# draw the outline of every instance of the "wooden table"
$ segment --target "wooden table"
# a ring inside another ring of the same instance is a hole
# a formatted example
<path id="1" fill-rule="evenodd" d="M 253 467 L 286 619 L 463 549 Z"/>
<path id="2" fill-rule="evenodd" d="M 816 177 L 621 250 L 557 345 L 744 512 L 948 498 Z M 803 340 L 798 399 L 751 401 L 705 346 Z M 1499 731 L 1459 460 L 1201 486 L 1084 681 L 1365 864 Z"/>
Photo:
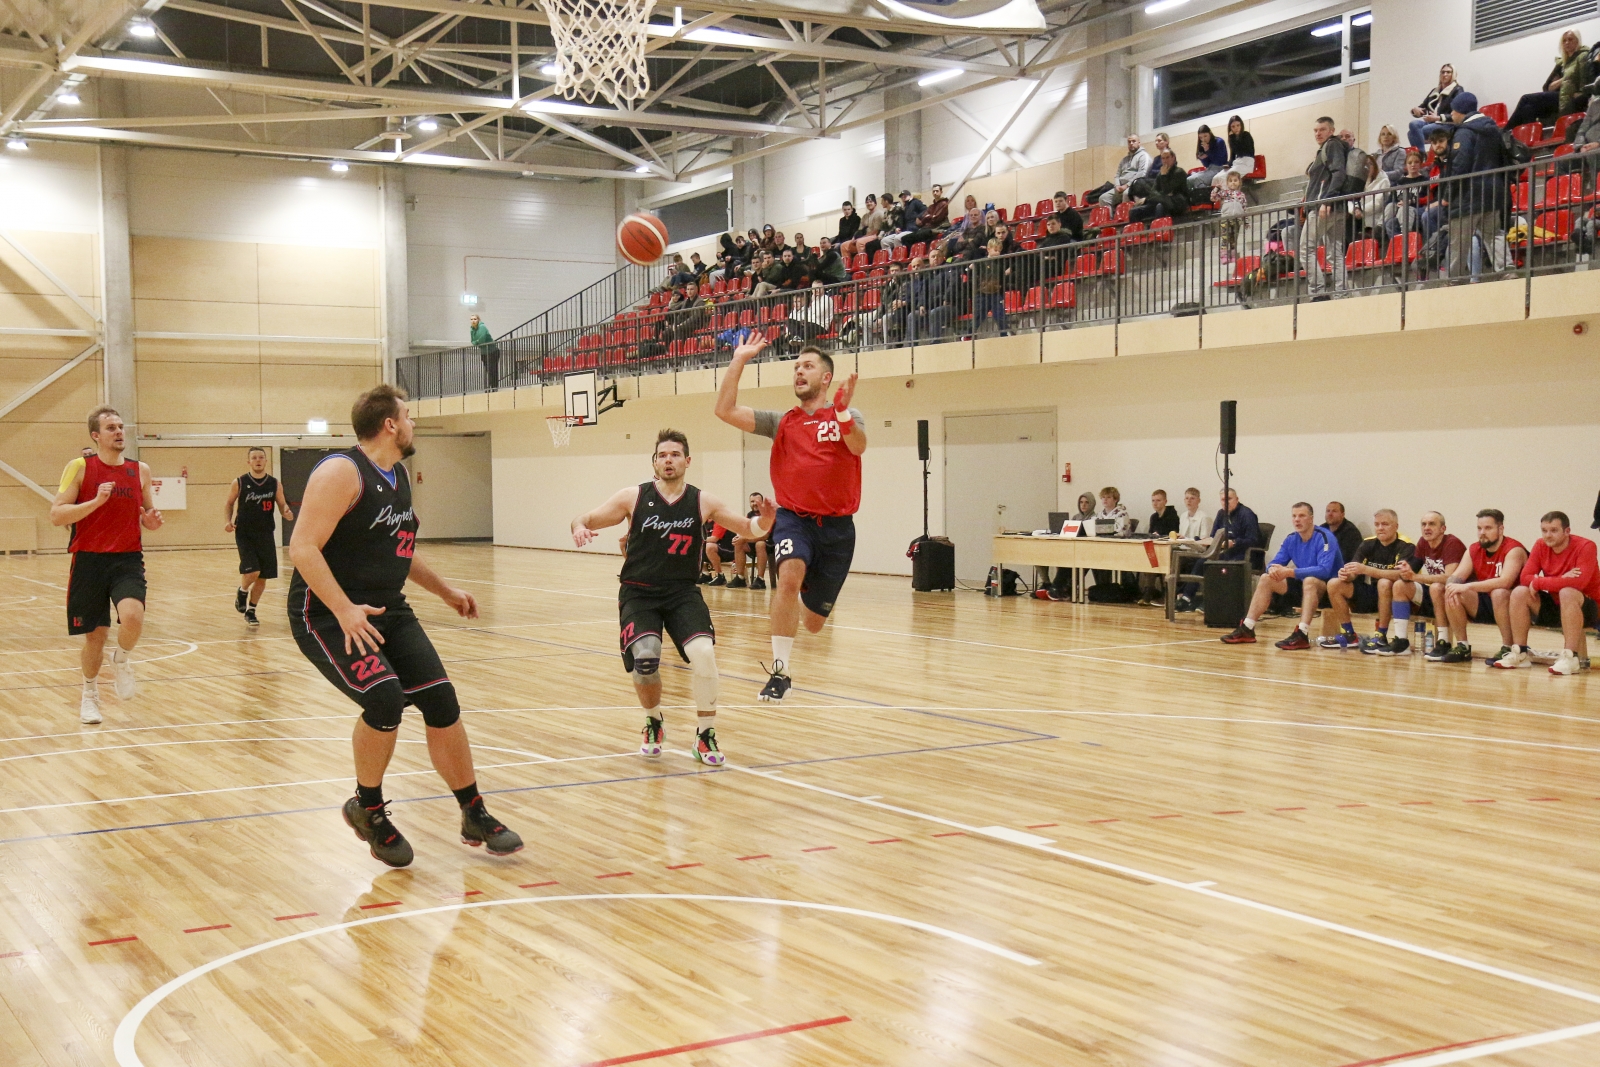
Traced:
<path id="1" fill-rule="evenodd" d="M 1086 602 L 1086 590 L 1082 572 L 1093 569 L 1161 574 L 1168 577 L 1166 603 L 1168 620 L 1174 617 L 1176 584 L 1172 578 L 1182 560 L 1196 558 L 1206 550 L 1195 543 L 1160 539 L 1092 538 L 998 534 L 993 537 L 992 556 L 995 566 L 1003 567 L 1006 563 L 1042 567 L 1068 568 L 1072 573 L 1072 602 Z"/>

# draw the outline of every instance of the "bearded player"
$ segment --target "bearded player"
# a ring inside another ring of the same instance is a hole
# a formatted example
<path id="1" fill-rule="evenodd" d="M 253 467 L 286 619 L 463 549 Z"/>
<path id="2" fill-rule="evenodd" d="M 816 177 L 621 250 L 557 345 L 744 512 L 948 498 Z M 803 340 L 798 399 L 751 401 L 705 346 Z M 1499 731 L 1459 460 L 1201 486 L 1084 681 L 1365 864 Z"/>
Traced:
<path id="1" fill-rule="evenodd" d="M 794 390 L 798 403 L 787 412 L 761 411 L 736 404 L 742 368 L 764 349 L 766 342 L 757 334 L 737 348 L 718 392 L 715 413 L 721 420 L 744 431 L 773 438 L 769 471 L 779 509 L 770 536 L 774 591 L 770 606 L 772 661 L 769 680 L 758 696 L 761 701 L 781 701 L 792 684 L 788 672 L 800 620 L 812 634 L 820 632 L 833 608 L 851 565 L 855 541 L 853 516 L 860 506 L 861 456 L 868 444 L 858 412 L 849 406 L 858 378 L 853 372 L 829 402 L 827 397 L 834 373 L 833 358 L 812 344 L 801 349 L 794 368 Z"/>
<path id="2" fill-rule="evenodd" d="M 247 455 L 248 472 L 240 476 L 231 483 L 225 506 L 225 531 L 234 534 L 239 557 L 240 587 L 236 590 L 235 610 L 244 615 L 248 627 L 259 625 L 256 609 L 265 590 L 267 581 L 278 577 L 278 553 L 275 540 L 274 507 L 286 522 L 293 522 L 294 515 L 285 498 L 282 486 L 275 477 L 267 473 L 267 452 L 258 446 L 249 449 Z"/>
<path id="3" fill-rule="evenodd" d="M 477 606 L 471 594 L 450 586 L 414 553 L 419 523 L 412 506 L 409 474 L 401 461 L 414 453 L 414 426 L 403 391 L 381 384 L 358 397 L 350 415 L 358 446 L 323 458 L 309 477 L 289 553 L 295 568 L 289 591 L 289 622 L 297 646 L 326 679 L 363 709 L 353 733 L 357 793 L 343 805 L 343 817 L 375 858 L 395 868 L 411 864 L 413 848 L 391 821 L 383 795 L 383 776 L 392 756 L 404 707 L 412 704 L 422 713 L 430 761 L 453 793 L 461 809 L 461 842 L 503 856 L 521 850 L 523 840 L 488 813 L 476 784 L 471 750 L 454 688 L 434 648 L 402 592 L 408 579 L 432 592 L 464 618 L 477 618 Z"/>
<path id="4" fill-rule="evenodd" d="M 601 506 L 572 520 L 571 529 L 576 546 L 586 546 L 605 528 L 629 522 L 619 596 L 620 638 L 624 668 L 633 675 L 636 692 L 647 716 L 640 753 L 649 758 L 660 757 L 664 740 L 664 720 L 660 709 L 662 686 L 659 674 L 663 630 L 671 637 L 681 657 L 691 665 L 693 695 L 698 715 L 694 758 L 703 765 L 720 766 L 725 762 L 715 735 L 718 683 L 712 620 L 698 586 L 705 523 L 709 520 L 752 540 L 773 524 L 774 509 L 769 502 L 756 520 L 746 519 L 713 496 L 685 482 L 690 462 L 688 438 L 676 429 L 660 431 L 652 458 L 655 479 L 619 490 Z"/>
<path id="5" fill-rule="evenodd" d="M 151 477 L 147 464 L 123 458 L 126 444 L 124 423 L 114 408 L 99 407 L 87 417 L 88 432 L 96 448 L 68 462 L 50 511 L 52 525 L 72 527 L 68 550 L 72 558 L 67 596 L 68 634 L 85 636 L 81 657 L 83 688 L 80 703 L 80 721 L 86 725 L 103 722 L 97 685 L 114 605 L 118 626 L 117 646 L 112 655 L 114 690 L 119 699 L 130 700 L 137 692 L 131 654 L 142 632 L 147 588 L 142 553 L 141 526 L 153 531 L 162 527 L 162 514 L 152 506 Z"/>

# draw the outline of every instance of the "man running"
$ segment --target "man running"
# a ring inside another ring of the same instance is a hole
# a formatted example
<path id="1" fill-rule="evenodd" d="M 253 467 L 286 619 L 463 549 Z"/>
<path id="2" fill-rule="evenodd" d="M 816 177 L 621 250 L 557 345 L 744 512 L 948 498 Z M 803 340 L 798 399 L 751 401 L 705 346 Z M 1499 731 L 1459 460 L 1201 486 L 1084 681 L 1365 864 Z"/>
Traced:
<path id="1" fill-rule="evenodd" d="M 343 804 L 343 818 L 379 860 L 395 868 L 411 864 L 414 850 L 389 818 L 381 786 L 406 704 L 422 712 L 430 760 L 461 806 L 461 842 L 504 856 L 522 849 L 523 840 L 488 813 L 476 784 L 472 756 L 455 689 L 402 591 L 408 578 L 434 594 L 465 618 L 478 617 L 473 596 L 449 585 L 414 554 L 419 521 L 413 511 L 409 475 L 401 460 L 414 454 L 414 426 L 403 391 L 384 383 L 359 396 L 350 417 L 359 445 L 321 460 L 310 476 L 289 550 L 295 570 L 289 592 L 289 626 L 301 651 L 334 686 L 363 708 L 353 734 L 357 793 Z"/>
<path id="2" fill-rule="evenodd" d="M 84 681 L 80 704 L 80 723 L 102 723 L 97 682 L 114 606 L 118 622 L 117 646 L 112 655 L 114 691 L 120 700 L 131 700 L 137 687 L 130 655 L 142 632 L 147 588 L 143 562 L 141 526 L 153 531 L 162 527 L 162 514 L 151 505 L 151 476 L 147 464 L 124 459 L 125 427 L 116 410 L 104 405 L 88 415 L 87 426 L 96 451 L 71 460 L 66 467 L 50 511 L 52 525 L 72 527 L 68 547 L 72 560 L 68 584 L 67 607 L 69 635 L 85 635 L 81 663 Z"/>
<path id="3" fill-rule="evenodd" d="M 685 481 L 690 461 L 688 438 L 676 429 L 660 431 L 653 456 L 654 480 L 620 490 L 599 507 L 571 520 L 573 542 L 580 548 L 594 540 L 598 531 L 628 521 L 619 595 L 620 641 L 624 669 L 632 674 L 637 694 L 647 716 L 640 753 L 649 758 L 660 757 L 664 740 L 659 669 L 663 630 L 671 637 L 681 657 L 691 664 L 691 686 L 698 716 L 694 757 L 699 763 L 717 767 L 725 762 L 714 733 L 718 686 L 712 618 L 696 583 L 708 520 L 750 539 L 761 537 L 762 527 Z M 760 516 L 770 529 L 775 509 L 768 503 Z"/>
<path id="4" fill-rule="evenodd" d="M 258 446 L 250 448 L 246 456 L 250 471 L 231 483 L 225 507 L 225 532 L 233 532 L 239 556 L 240 587 L 236 590 L 235 609 L 242 614 L 250 627 L 259 626 L 256 610 L 268 580 L 278 578 L 278 558 L 273 513 L 275 505 L 287 523 L 295 519 L 277 479 L 266 472 L 268 460 L 266 450 Z"/>
<path id="5" fill-rule="evenodd" d="M 736 404 L 742 368 L 763 350 L 767 342 L 758 334 L 737 347 L 719 390 L 714 411 L 719 419 L 742 430 L 773 438 L 769 470 L 778 508 L 771 536 L 771 564 L 776 580 L 770 607 L 772 656 L 769 680 L 758 696 L 761 701 L 782 701 L 792 683 L 787 673 L 801 617 L 810 633 L 820 632 L 834 606 L 850 569 L 855 541 L 853 517 L 860 504 L 861 458 L 868 444 L 858 411 L 849 406 L 858 378 L 853 372 L 829 404 L 826 395 L 834 374 L 833 358 L 813 344 L 801 349 L 794 368 L 794 391 L 799 404 L 785 413 L 762 411 Z"/>

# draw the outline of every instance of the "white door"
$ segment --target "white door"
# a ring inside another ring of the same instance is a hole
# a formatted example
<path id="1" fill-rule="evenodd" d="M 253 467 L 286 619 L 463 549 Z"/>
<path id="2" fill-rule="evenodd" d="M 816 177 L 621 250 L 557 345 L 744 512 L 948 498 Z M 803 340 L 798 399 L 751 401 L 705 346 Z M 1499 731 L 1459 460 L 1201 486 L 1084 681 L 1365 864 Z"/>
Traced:
<path id="1" fill-rule="evenodd" d="M 1030 531 L 1046 527 L 1049 512 L 1058 508 L 1054 481 L 1056 462 L 1056 413 L 1050 410 L 979 415 L 944 416 L 946 531 L 955 544 L 957 577 L 981 583 L 991 566 L 991 537 L 1002 529 Z"/>

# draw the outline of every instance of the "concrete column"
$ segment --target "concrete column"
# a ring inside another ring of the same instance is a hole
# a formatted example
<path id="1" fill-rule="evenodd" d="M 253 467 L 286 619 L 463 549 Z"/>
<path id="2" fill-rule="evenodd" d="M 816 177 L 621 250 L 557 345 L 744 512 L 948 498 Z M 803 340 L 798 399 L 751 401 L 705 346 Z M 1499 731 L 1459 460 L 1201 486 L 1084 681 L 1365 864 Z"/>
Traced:
<path id="1" fill-rule="evenodd" d="M 927 173 L 924 165 L 922 147 L 922 111 L 917 111 L 884 121 L 884 166 L 885 188 L 897 195 L 901 189 L 910 189 L 926 200 L 927 188 Z M 920 91 L 913 86 L 885 91 L 883 107 L 887 110 L 916 103 L 921 97 Z"/>
<path id="2" fill-rule="evenodd" d="M 410 353 L 409 320 L 408 238 L 407 219 L 409 209 L 404 167 L 382 167 L 379 174 L 383 240 L 382 253 L 383 303 L 383 381 L 395 381 L 395 360 Z"/>
<path id="3" fill-rule="evenodd" d="M 1134 72 L 1123 68 L 1120 55 L 1113 53 L 1092 58 L 1084 64 L 1088 90 L 1087 123 L 1087 143 L 1090 147 L 1116 144 L 1138 129 Z M 1108 20 L 1088 28 L 1086 45 L 1092 46 L 1126 37 L 1131 31 L 1131 17 Z"/>
<path id="4" fill-rule="evenodd" d="M 101 223 L 102 337 L 103 343 L 104 390 L 106 402 L 117 409 L 128 428 L 128 454 L 131 459 L 138 456 L 137 436 L 139 419 L 134 347 L 128 181 L 128 148 L 100 147 L 99 152 Z"/>
<path id="5" fill-rule="evenodd" d="M 737 164 L 732 167 L 732 227 L 739 232 L 752 228 L 759 229 L 767 221 L 765 199 L 765 156 Z M 761 148 L 759 139 L 741 139 L 734 142 L 733 154 L 738 155 Z"/>

